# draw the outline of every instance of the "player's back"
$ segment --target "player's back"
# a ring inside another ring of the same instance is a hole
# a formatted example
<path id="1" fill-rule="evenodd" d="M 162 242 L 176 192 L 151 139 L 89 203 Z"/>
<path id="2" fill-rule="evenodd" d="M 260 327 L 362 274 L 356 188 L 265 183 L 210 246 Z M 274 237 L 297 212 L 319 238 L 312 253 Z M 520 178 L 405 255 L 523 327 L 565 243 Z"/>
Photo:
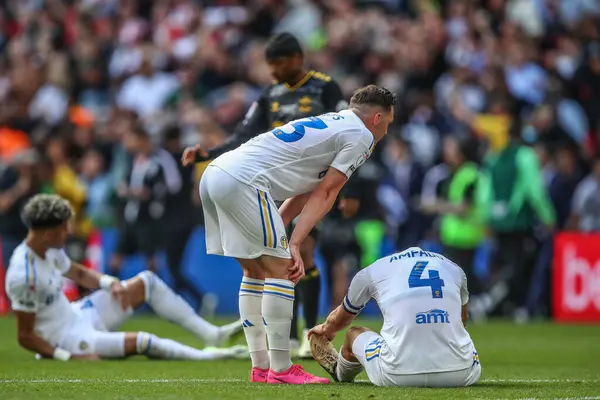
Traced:
<path id="1" fill-rule="evenodd" d="M 284 200 L 293 196 L 311 191 L 325 175 L 330 165 L 348 176 L 368 158 L 373 147 L 374 139 L 372 134 L 365 126 L 358 116 L 348 109 L 338 113 L 330 113 L 319 116 L 293 121 L 281 127 L 257 136 L 238 148 L 220 156 L 211 164 L 220 168 L 241 182 L 270 193 L 274 200 Z"/>
<path id="2" fill-rule="evenodd" d="M 47 252 L 44 259 L 37 256 L 26 244 L 23 243 L 16 248 L 11 257 L 5 280 L 6 292 L 11 302 L 12 310 L 36 314 L 35 325 L 35 330 L 40 336 L 51 344 L 55 345 L 62 331 L 78 318 L 62 290 L 63 279 L 62 274 L 66 272 L 70 266 L 70 261 L 63 250 L 54 249 Z"/>
<path id="3" fill-rule="evenodd" d="M 458 370 L 470 367 L 473 361 L 474 348 L 471 339 L 462 322 L 462 305 L 469 301 L 465 274 L 460 267 L 441 255 L 415 247 L 379 260 L 368 268 L 374 291 L 373 296 L 378 303 L 385 319 L 381 334 L 387 343 L 388 349 L 380 353 L 389 374 L 409 374 L 438 372 Z"/>

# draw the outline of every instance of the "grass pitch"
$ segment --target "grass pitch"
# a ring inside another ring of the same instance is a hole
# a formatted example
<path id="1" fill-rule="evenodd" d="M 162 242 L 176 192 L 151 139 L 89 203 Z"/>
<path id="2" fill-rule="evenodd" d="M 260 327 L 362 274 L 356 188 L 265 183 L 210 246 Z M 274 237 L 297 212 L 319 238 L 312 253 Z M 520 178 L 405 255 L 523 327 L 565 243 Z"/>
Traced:
<path id="1" fill-rule="evenodd" d="M 135 357 L 125 361 L 77 362 L 36 361 L 33 355 L 19 348 L 16 342 L 16 327 L 13 317 L 0 318 L 0 399 L 44 399 L 48 398 L 69 399 L 267 399 L 406 399 L 429 398 L 435 399 L 466 398 L 563 398 L 600 399 L 600 326 L 561 326 L 545 323 L 517 326 L 498 321 L 482 325 L 470 325 L 469 330 L 479 353 L 483 371 L 481 383 L 473 387 L 456 389 L 417 389 L 377 388 L 366 382 L 366 375 L 360 374 L 359 383 L 296 387 L 253 384 L 248 383 L 249 361 L 182 362 L 168 361 L 150 361 L 142 357 Z M 196 346 L 201 345 L 194 337 L 178 327 L 152 317 L 144 316 L 132 319 L 123 329 L 131 331 L 143 330 Z M 307 370 L 323 376 L 327 375 L 314 361 L 302 362 Z M 376 330 L 380 329 L 380 320 L 363 320 L 359 322 Z"/>

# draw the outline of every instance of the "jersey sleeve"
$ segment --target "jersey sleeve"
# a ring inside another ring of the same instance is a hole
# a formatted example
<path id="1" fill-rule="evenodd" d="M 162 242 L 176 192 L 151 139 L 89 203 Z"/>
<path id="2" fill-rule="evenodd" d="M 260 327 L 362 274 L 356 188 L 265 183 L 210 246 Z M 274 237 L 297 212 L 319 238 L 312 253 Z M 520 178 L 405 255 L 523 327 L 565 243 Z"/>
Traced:
<path id="1" fill-rule="evenodd" d="M 6 286 L 7 290 L 7 294 L 10 300 L 12 310 L 28 313 L 37 313 L 39 306 L 39 300 L 33 287 L 30 287 L 25 277 L 21 280 L 8 281 Z"/>
<path id="2" fill-rule="evenodd" d="M 323 87 L 323 91 L 321 97 L 326 112 L 338 112 L 348 107 L 348 103 L 345 99 L 343 95 L 342 91 L 339 85 L 335 81 L 331 80 Z"/>
<path id="3" fill-rule="evenodd" d="M 252 138 L 260 134 L 270 130 L 268 95 L 268 89 L 261 94 L 258 100 L 251 105 L 243 120 L 237 130 L 221 145 L 208 150 L 206 159 L 213 159 L 225 153 L 238 147 Z"/>
<path id="4" fill-rule="evenodd" d="M 367 267 L 356 274 L 351 283 L 348 292 L 343 301 L 343 306 L 344 310 L 353 315 L 358 315 L 362 310 L 371 298 L 373 294 L 373 285 Z"/>
<path id="5" fill-rule="evenodd" d="M 56 267 L 58 268 L 62 275 L 64 275 L 68 273 L 71 267 L 72 262 L 70 258 L 66 253 L 64 249 L 60 249 L 55 251 L 54 255 L 56 262 Z"/>
<path id="6" fill-rule="evenodd" d="M 353 135 L 346 134 L 345 140 L 339 140 L 340 143 L 338 152 L 330 166 L 338 170 L 343 173 L 349 178 L 370 156 L 369 149 L 360 138 L 352 137 Z"/>
<path id="7" fill-rule="evenodd" d="M 465 272 L 461 269 L 460 268 L 461 278 L 461 287 L 460 291 L 461 299 L 461 305 L 464 305 L 463 306 L 468 303 L 469 299 L 469 295 L 467 282 L 467 278 Z"/>

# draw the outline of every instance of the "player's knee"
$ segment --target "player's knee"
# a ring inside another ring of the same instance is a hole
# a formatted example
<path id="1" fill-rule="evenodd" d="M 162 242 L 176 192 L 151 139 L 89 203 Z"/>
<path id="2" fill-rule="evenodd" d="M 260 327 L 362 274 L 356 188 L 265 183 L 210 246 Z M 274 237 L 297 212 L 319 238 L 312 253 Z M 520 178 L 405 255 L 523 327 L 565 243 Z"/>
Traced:
<path id="1" fill-rule="evenodd" d="M 290 259 L 284 259 L 275 257 L 267 256 L 260 257 L 261 267 L 265 274 L 265 278 L 283 279 L 287 279 L 289 275 L 289 268 L 294 262 Z"/>
<path id="2" fill-rule="evenodd" d="M 144 289 L 145 301 L 149 301 L 151 297 L 154 290 L 158 285 L 163 284 L 163 282 L 157 274 L 152 271 L 145 270 L 147 271 L 140 272 L 136 277 L 140 278 L 144 285 Z"/>
<path id="3" fill-rule="evenodd" d="M 346 334 L 345 343 L 349 345 L 351 349 L 351 347 L 353 343 L 359 335 L 360 335 L 365 332 L 369 331 L 371 330 L 365 327 L 351 327 L 347 332 Z"/>

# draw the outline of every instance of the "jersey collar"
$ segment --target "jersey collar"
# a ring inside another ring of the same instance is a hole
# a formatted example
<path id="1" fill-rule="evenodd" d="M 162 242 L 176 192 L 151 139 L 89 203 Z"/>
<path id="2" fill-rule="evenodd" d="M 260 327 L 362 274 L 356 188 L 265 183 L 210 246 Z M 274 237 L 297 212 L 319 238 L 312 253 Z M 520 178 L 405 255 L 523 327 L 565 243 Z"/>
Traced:
<path id="1" fill-rule="evenodd" d="M 284 83 L 284 85 L 288 90 L 292 92 L 303 86 L 313 75 L 316 72 L 313 70 L 308 71 L 303 78 L 295 84 L 290 86 L 286 83 Z"/>

